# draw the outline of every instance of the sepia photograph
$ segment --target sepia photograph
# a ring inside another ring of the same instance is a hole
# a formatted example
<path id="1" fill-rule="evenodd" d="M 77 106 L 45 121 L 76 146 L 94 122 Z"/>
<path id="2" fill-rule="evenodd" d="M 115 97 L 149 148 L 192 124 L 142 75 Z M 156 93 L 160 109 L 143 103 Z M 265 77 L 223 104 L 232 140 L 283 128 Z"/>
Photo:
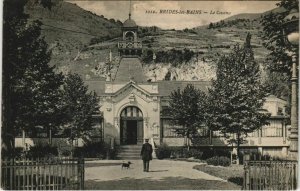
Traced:
<path id="1" fill-rule="evenodd" d="M 1 4 L 2 14 L 2 29 L 1 148 L 1 189 L 6 190 L 298 190 L 298 118 L 299 32 L 299 0 L 264 1 L 254 0 L 211 1 L 197 0 L 192 1 L 178 0 L 80 0 L 3 0 Z"/>

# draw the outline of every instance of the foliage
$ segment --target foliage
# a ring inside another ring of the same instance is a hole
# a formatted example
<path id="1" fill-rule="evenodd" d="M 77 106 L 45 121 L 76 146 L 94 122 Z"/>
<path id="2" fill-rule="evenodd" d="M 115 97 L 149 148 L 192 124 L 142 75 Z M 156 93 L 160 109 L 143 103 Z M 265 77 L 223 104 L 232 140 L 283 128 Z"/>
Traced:
<path id="1" fill-rule="evenodd" d="M 209 90 L 209 94 L 207 112 L 207 124 L 211 130 L 219 130 L 227 136 L 229 143 L 237 145 L 238 153 L 240 144 L 243 143 L 248 133 L 252 132 L 267 123 L 266 121 L 269 115 L 261 111 L 266 94 L 260 80 L 260 75 L 259 64 L 255 62 L 253 53 L 250 42 L 251 37 L 248 33 L 244 47 L 236 46 L 228 56 L 222 56 L 217 65 L 217 79 L 212 81 L 212 89 Z M 235 136 L 228 136 L 231 134 Z"/>
<path id="2" fill-rule="evenodd" d="M 253 22 L 257 21 L 255 19 L 251 21 L 249 20 L 251 19 L 238 18 L 237 19 L 231 20 L 226 21 L 222 20 L 218 22 L 214 23 L 210 23 L 207 28 L 208 29 L 218 29 L 226 27 L 230 27 L 234 26 L 239 28 L 240 27 L 244 27 L 244 28 L 248 26 L 248 27 L 252 26 Z"/>
<path id="3" fill-rule="evenodd" d="M 171 152 L 171 158 L 187 158 L 194 157 L 196 159 L 202 159 L 203 152 L 199 149 L 195 148 L 193 148 L 189 150 L 185 147 L 169 147 L 169 148 Z"/>
<path id="4" fill-rule="evenodd" d="M 117 148 L 111 149 L 113 148 L 109 148 L 107 152 L 108 156 L 108 159 L 115 160 L 113 159 L 117 159 L 118 151 L 118 149 Z"/>
<path id="5" fill-rule="evenodd" d="M 104 142 L 90 142 L 81 147 L 76 147 L 74 150 L 74 156 L 77 157 L 94 158 L 96 158 L 105 159 L 109 148 L 108 147 Z"/>
<path id="6" fill-rule="evenodd" d="M 27 21 L 28 17 L 23 11 L 26 0 L 14 0 L 8 1 L 4 1 L 3 45 L 3 102 L 4 106 L 2 111 L 3 113 L 3 131 L 2 135 L 4 142 L 8 136 L 13 137 L 16 131 L 23 129 L 28 131 L 32 130 L 38 126 L 45 128 L 52 128 L 61 122 L 60 109 L 58 104 L 59 100 L 59 88 L 62 83 L 62 75 L 54 73 L 53 68 L 48 65 L 51 53 L 48 51 L 48 47 L 44 39 L 40 37 L 41 33 L 41 22 L 33 21 L 30 25 Z"/>
<path id="7" fill-rule="evenodd" d="M 241 186 L 243 186 L 243 181 L 244 183 L 243 177 L 234 176 L 236 177 L 232 177 L 228 178 L 228 181 L 238 185 Z"/>
<path id="8" fill-rule="evenodd" d="M 170 115 L 174 121 L 172 122 L 182 128 L 173 129 L 177 134 L 185 136 L 188 138 L 196 134 L 197 133 L 197 129 L 204 121 L 205 104 L 206 98 L 206 94 L 203 92 L 197 89 L 192 85 L 188 84 L 183 91 L 179 89 L 172 92 L 170 97 L 169 106 Z"/>
<path id="9" fill-rule="evenodd" d="M 168 145 L 164 143 L 164 144 L 161 145 L 157 147 L 157 149 L 155 150 L 157 158 L 159 159 L 170 158 L 171 154 L 171 150 L 169 146 Z"/>
<path id="10" fill-rule="evenodd" d="M 188 158 L 193 157 L 196 159 L 202 159 L 203 152 L 198 149 L 192 148 L 194 149 L 190 149 L 188 152 Z"/>
<path id="11" fill-rule="evenodd" d="M 270 94 L 275 95 L 276 97 L 288 99 L 290 98 L 290 92 L 291 92 L 289 88 L 289 78 L 288 74 L 280 72 L 274 72 L 276 71 L 270 72 L 272 71 L 267 71 L 266 76 L 267 76 L 265 81 L 264 82 L 264 86 L 266 87 L 266 91 Z"/>
<path id="12" fill-rule="evenodd" d="M 273 160 L 277 161 L 286 160 L 286 158 L 278 156 L 272 156 L 267 153 L 268 154 L 262 154 L 258 152 L 253 152 L 247 155 L 249 156 L 245 159 L 248 160 L 253 160 L 257 161 L 255 160 L 261 161 L 261 160 L 265 161 L 269 161 Z"/>
<path id="13" fill-rule="evenodd" d="M 24 148 L 22 147 L 16 147 L 12 150 L 10 150 L 3 148 L 1 151 L 1 156 L 2 160 L 4 158 L 19 158 L 24 154 L 24 150 L 23 152 Z"/>
<path id="14" fill-rule="evenodd" d="M 292 59 L 288 52 L 294 51 L 298 52 L 298 47 L 297 50 L 293 50 L 291 46 L 286 43 L 284 31 L 285 28 L 284 23 L 285 23 L 284 18 L 288 15 L 290 10 L 294 8 L 299 10 L 299 0 L 286 1 L 288 0 L 282 0 L 277 6 L 286 10 L 279 12 L 274 12 L 276 13 L 271 12 L 267 14 L 262 17 L 261 23 L 263 27 L 263 34 L 262 38 L 264 39 L 264 45 L 270 52 L 267 57 L 267 68 L 271 71 L 283 72 L 291 75 L 291 67 Z"/>
<path id="15" fill-rule="evenodd" d="M 203 153 L 201 159 L 205 160 L 214 156 L 219 156 L 230 157 L 230 152 L 228 148 L 207 148 L 205 149 L 201 149 L 201 150 Z"/>
<path id="16" fill-rule="evenodd" d="M 147 63 L 151 63 L 153 60 L 153 55 L 154 53 L 152 49 L 148 49 L 144 51 L 143 51 L 141 60 L 142 58 L 143 62 Z"/>
<path id="17" fill-rule="evenodd" d="M 84 84 L 83 80 L 81 78 L 78 74 L 69 74 L 65 79 L 63 87 L 62 102 L 65 118 L 64 129 L 64 133 L 69 135 L 69 141 L 75 140 L 81 138 L 87 142 L 90 138 L 90 131 L 92 127 L 92 114 L 99 109 L 98 102 L 99 104 L 99 99 L 95 92 L 88 92 L 88 88 Z"/>
<path id="18" fill-rule="evenodd" d="M 152 27 L 139 27 L 138 30 L 138 35 L 141 39 L 142 38 L 146 36 L 154 36 L 159 35 L 159 30 L 160 30 L 159 28 L 155 26 L 150 26 Z"/>
<path id="19" fill-rule="evenodd" d="M 184 31 L 183 32 L 195 34 L 197 34 L 197 32 L 195 30 L 186 28 L 182 30 Z"/>
<path id="20" fill-rule="evenodd" d="M 58 152 L 57 147 L 54 147 L 50 145 L 38 145 L 38 144 L 34 146 L 31 146 L 29 151 L 27 152 L 26 157 L 31 158 L 40 158 L 52 156 L 57 156 L 58 154 Z"/>
<path id="21" fill-rule="evenodd" d="M 217 166 L 230 166 L 231 162 L 229 158 L 223 156 L 219 157 L 220 156 L 215 156 L 206 160 L 207 164 Z"/>
<path id="22" fill-rule="evenodd" d="M 157 63 L 170 63 L 175 67 L 184 63 L 186 63 L 190 61 L 195 54 L 194 52 L 188 49 L 180 50 L 174 49 L 173 47 L 173 49 L 165 51 L 163 50 L 155 52 L 156 58 L 154 61 Z M 145 51 L 142 56 L 142 58 L 143 62 L 147 63 L 151 63 L 153 60 L 153 50 L 148 50 L 150 51 Z"/>

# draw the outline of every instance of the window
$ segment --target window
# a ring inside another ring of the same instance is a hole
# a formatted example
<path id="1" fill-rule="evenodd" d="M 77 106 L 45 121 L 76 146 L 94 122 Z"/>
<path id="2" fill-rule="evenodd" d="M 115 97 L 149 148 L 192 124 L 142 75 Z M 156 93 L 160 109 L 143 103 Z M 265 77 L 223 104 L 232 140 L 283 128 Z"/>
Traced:
<path id="1" fill-rule="evenodd" d="M 198 130 L 198 136 L 203 137 L 209 137 L 209 130 L 206 128 L 201 128 L 199 129 Z"/>
<path id="2" fill-rule="evenodd" d="M 283 108 L 279 107 L 278 108 L 277 115 L 284 115 L 283 112 Z"/>
<path id="3" fill-rule="evenodd" d="M 163 131 L 163 137 L 182 137 L 182 136 L 176 133 L 175 130 L 176 128 L 180 128 L 180 126 L 175 126 L 177 125 L 172 124 L 172 119 L 161 119 Z"/>
<path id="4" fill-rule="evenodd" d="M 256 130 L 252 132 L 247 134 L 249 138 L 250 137 L 259 137 L 259 130 Z"/>
<path id="5" fill-rule="evenodd" d="M 268 122 L 271 124 L 263 126 L 261 130 L 262 134 L 262 137 L 282 137 L 283 135 L 283 126 L 281 122 L 282 121 L 276 120 L 275 120 Z"/>

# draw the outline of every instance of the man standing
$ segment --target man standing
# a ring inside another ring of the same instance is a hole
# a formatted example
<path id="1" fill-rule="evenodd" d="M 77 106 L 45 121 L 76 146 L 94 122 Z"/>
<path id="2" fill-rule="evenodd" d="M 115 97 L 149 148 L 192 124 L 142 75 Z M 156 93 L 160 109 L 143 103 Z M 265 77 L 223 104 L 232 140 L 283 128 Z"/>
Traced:
<path id="1" fill-rule="evenodd" d="M 142 147 L 141 154 L 143 162 L 144 172 L 149 172 L 149 163 L 151 159 L 152 161 L 152 151 L 153 153 L 152 145 L 148 143 L 149 141 L 149 139 L 145 139 L 145 142 Z"/>

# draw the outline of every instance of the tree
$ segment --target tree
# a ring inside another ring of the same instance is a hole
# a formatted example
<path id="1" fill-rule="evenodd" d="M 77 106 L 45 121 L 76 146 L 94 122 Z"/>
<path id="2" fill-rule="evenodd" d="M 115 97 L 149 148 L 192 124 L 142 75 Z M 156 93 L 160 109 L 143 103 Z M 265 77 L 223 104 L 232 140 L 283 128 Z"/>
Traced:
<path id="1" fill-rule="evenodd" d="M 271 12 L 263 16 L 261 20 L 261 23 L 263 27 L 263 37 L 262 35 L 264 41 L 263 45 L 270 51 L 266 59 L 267 79 L 265 83 L 267 87 L 268 92 L 277 96 L 286 98 L 290 102 L 290 82 L 292 67 L 292 57 L 290 52 L 294 52 L 298 53 L 300 49 L 290 46 L 286 41 L 284 31 L 285 28 L 284 23 L 285 23 L 284 19 L 289 13 L 293 9 L 299 10 L 299 0 L 283 0 L 276 5 L 283 11 Z"/>
<path id="2" fill-rule="evenodd" d="M 210 23 L 208 27 L 208 29 L 213 29 L 214 28 L 214 24 L 212 23 Z"/>
<path id="3" fill-rule="evenodd" d="M 216 73 L 217 79 L 212 81 L 212 87 L 209 91 L 207 113 L 206 119 L 208 127 L 212 130 L 220 130 L 227 137 L 230 144 L 236 144 L 237 148 L 237 153 L 239 153 L 239 146 L 245 141 L 244 138 L 250 133 L 267 123 L 268 114 L 262 112 L 262 108 L 266 94 L 260 80 L 260 75 L 259 64 L 255 62 L 253 53 L 250 42 L 251 37 L 249 33 L 243 48 L 238 45 L 234 48 L 233 52 L 226 56 L 222 56 L 217 65 L 217 69 Z"/>
<path id="4" fill-rule="evenodd" d="M 53 126 L 55 122 L 58 122 L 59 107 L 57 103 L 59 99 L 59 88 L 62 83 L 62 75 L 54 73 L 53 68 L 48 65 L 51 55 L 44 39 L 40 37 L 41 33 L 41 22 L 35 21 L 30 24 L 27 20 L 28 16 L 24 12 L 24 6 L 27 0 L 4 0 L 3 47 L 3 107 L 2 111 L 3 117 L 3 122 L 2 137 L 9 151 L 13 145 L 13 140 L 16 132 L 21 130 L 34 131 L 37 126 L 41 126 L 47 128 Z M 6 137 L 10 137 L 9 141 Z"/>
<path id="5" fill-rule="evenodd" d="M 205 106 L 206 94 L 201 91 L 197 89 L 192 85 L 188 84 L 182 92 L 180 89 L 178 89 L 171 93 L 169 104 L 170 114 L 173 120 L 174 124 L 182 127 L 174 129 L 176 133 L 183 136 L 187 139 L 189 143 L 189 139 L 191 137 L 197 133 L 197 129 L 204 121 L 204 108 Z M 188 143 L 188 148 L 190 147 Z"/>
<path id="6" fill-rule="evenodd" d="M 64 81 L 62 99 L 62 104 L 64 109 L 65 115 L 65 122 L 63 126 L 65 134 L 69 135 L 69 140 L 72 141 L 77 140 L 81 138 L 85 141 L 89 140 L 90 136 L 90 131 L 92 127 L 92 115 L 95 111 L 99 110 L 99 100 L 95 92 L 88 92 L 88 88 L 84 84 L 84 83 L 78 74 L 69 74 Z"/>
<path id="7" fill-rule="evenodd" d="M 299 0 L 283 0 L 279 3 L 277 3 L 277 6 L 285 11 L 279 12 L 271 12 L 263 16 L 261 20 L 261 23 L 263 27 L 263 35 L 262 37 L 264 41 L 263 45 L 267 48 L 270 52 L 267 57 L 267 68 L 271 71 L 283 72 L 291 75 L 291 67 L 292 59 L 288 52 L 293 51 L 299 52 L 297 47 L 297 50 L 292 50 L 292 47 L 287 44 L 285 39 L 284 28 L 284 23 L 285 23 L 284 19 L 289 13 L 290 9 L 295 9 L 299 10 Z"/>

